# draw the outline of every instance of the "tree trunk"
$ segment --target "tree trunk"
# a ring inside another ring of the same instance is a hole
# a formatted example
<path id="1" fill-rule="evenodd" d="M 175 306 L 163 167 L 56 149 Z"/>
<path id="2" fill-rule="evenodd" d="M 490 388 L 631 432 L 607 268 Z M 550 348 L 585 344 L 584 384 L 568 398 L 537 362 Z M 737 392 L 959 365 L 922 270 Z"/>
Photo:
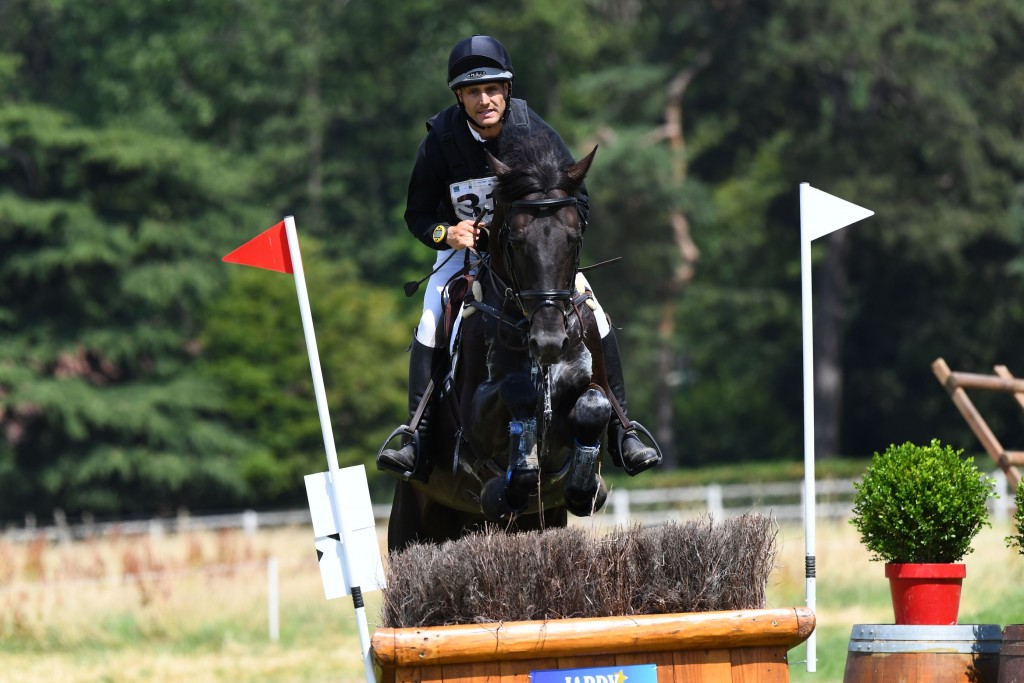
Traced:
<path id="1" fill-rule="evenodd" d="M 848 279 L 847 264 L 847 254 L 849 250 L 849 232 L 840 229 L 824 239 L 825 257 L 816 278 L 819 283 L 818 294 L 814 299 L 814 397 L 815 415 L 814 420 L 815 452 L 817 459 L 834 457 L 839 453 L 842 409 L 843 374 L 842 363 L 844 330 L 847 318 L 846 296 Z"/>
<path id="2" fill-rule="evenodd" d="M 689 221 L 681 208 L 676 207 L 671 211 L 670 218 L 673 239 L 680 258 L 665 289 L 658 332 L 658 366 L 657 385 L 654 392 L 657 410 L 654 432 L 664 455 L 664 467 L 669 468 L 677 467 L 679 463 L 677 447 L 675 443 L 673 398 L 678 381 L 677 355 L 675 349 L 675 315 L 684 291 L 693 278 L 700 251 L 691 236 Z M 689 83 L 710 61 L 711 49 L 700 52 L 696 59 L 672 79 L 667 89 L 663 135 L 671 148 L 673 165 L 672 184 L 680 192 L 687 178 L 686 145 L 683 122 L 683 99 Z"/>

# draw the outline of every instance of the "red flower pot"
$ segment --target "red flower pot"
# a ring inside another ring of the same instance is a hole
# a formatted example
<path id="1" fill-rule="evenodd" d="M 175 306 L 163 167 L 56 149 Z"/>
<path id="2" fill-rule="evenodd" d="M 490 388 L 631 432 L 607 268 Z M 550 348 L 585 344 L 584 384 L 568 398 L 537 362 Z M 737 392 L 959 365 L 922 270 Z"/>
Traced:
<path id="1" fill-rule="evenodd" d="M 966 565 L 955 563 L 927 564 L 908 564 L 890 563 L 885 565 L 885 576 L 889 578 L 896 625 L 955 625 L 957 621 L 962 582 L 966 575 Z"/>

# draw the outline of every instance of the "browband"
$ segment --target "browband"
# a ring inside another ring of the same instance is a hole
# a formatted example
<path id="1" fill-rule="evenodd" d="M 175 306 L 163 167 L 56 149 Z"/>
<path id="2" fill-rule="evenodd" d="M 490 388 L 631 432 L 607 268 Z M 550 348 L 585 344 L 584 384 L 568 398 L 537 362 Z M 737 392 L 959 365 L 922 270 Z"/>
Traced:
<path id="1" fill-rule="evenodd" d="M 573 196 L 567 196 L 565 197 L 551 198 L 528 200 L 524 199 L 512 201 L 509 205 L 509 211 L 518 208 L 530 208 L 547 209 L 572 205 L 577 205 L 577 198 Z"/>

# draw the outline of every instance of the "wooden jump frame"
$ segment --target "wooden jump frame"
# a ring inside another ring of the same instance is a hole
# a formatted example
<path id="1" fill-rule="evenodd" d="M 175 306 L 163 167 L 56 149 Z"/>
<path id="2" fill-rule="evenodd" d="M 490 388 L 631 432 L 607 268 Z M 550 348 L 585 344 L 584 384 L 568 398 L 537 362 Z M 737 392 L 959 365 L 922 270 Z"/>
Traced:
<path id="1" fill-rule="evenodd" d="M 775 609 L 514 622 L 415 628 L 378 628 L 372 640 L 372 651 L 381 683 L 530 683 L 530 671 L 644 664 L 656 664 L 658 683 L 788 683 L 787 651 L 808 638 L 815 626 L 815 614 L 805 607 Z"/>
<path id="2" fill-rule="evenodd" d="M 1020 406 L 1024 409 L 1024 379 L 1015 378 L 1004 365 L 994 366 L 995 375 L 989 375 L 952 371 L 942 357 L 932 363 L 933 373 L 945 389 L 977 438 L 987 452 L 1006 475 L 1011 490 L 1016 490 L 1021 478 L 1019 466 L 1024 464 L 1024 451 L 1009 451 L 1005 450 L 967 395 L 966 389 L 981 389 L 1011 393 Z"/>

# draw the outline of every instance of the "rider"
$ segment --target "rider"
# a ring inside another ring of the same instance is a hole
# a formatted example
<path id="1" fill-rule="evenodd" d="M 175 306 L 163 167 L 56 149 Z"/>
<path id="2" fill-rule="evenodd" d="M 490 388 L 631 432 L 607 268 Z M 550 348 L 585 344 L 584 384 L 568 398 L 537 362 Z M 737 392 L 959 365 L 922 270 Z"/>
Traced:
<path id="1" fill-rule="evenodd" d="M 482 228 L 493 209 L 489 195 L 495 180 L 493 171 L 488 166 L 484 150 L 500 159 L 500 140 L 526 132 L 547 134 L 567 166 L 575 160 L 559 135 L 521 99 L 510 97 L 515 73 L 508 53 L 502 43 L 487 35 L 476 35 L 459 41 L 451 51 L 448 64 L 448 84 L 457 102 L 427 121 L 428 132 L 419 147 L 408 190 L 405 218 L 408 228 L 421 242 L 438 251 L 435 269 L 428 282 L 422 315 L 411 346 L 409 384 L 409 414 L 414 417 L 432 376 L 435 333 L 442 308 L 442 293 L 447 282 L 463 268 L 463 258 L 455 253 L 474 246 Z M 626 428 L 614 415 L 609 426 L 609 450 L 615 463 L 632 475 L 661 463 L 661 453 L 640 441 L 634 428 Z M 614 334 L 601 308 L 596 309 L 609 387 L 625 413 L 626 399 L 619 353 Z M 377 454 L 377 468 L 410 477 L 423 472 L 426 459 L 418 463 L 416 444 L 407 434 L 399 449 L 384 448 Z M 415 429 L 421 437 L 427 433 L 430 415 L 425 405 Z M 589 211 L 589 199 L 584 188 L 577 198 L 581 219 L 585 220 Z"/>

